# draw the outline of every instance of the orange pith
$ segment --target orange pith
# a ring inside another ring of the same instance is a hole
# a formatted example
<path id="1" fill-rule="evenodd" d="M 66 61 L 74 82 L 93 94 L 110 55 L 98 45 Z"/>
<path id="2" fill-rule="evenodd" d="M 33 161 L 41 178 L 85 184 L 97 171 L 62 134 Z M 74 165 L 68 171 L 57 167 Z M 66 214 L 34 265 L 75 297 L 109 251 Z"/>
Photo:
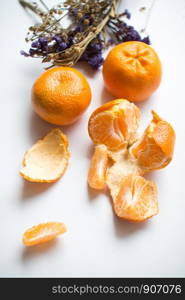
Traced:
<path id="1" fill-rule="evenodd" d="M 66 227 L 64 223 L 56 222 L 47 222 L 49 223 L 44 223 L 34 226 L 31 228 L 25 231 L 24 235 L 23 236 L 23 243 L 27 246 L 31 246 L 43 243 L 51 240 L 56 238 L 58 235 L 62 234 L 67 231 Z"/>
<path id="2" fill-rule="evenodd" d="M 83 74 L 79 71 L 73 68 L 65 67 L 56 67 L 43 73 L 35 82 L 32 88 L 32 104 L 35 111 L 41 118 L 50 123 L 58 125 L 67 125 L 72 123 L 76 121 L 85 111 L 90 103 L 91 99 L 91 92 L 90 87 L 86 79 Z"/>
<path id="3" fill-rule="evenodd" d="M 68 140 L 67 136 L 63 134 L 59 128 L 54 128 L 47 133 L 43 138 L 39 140 L 25 153 L 24 158 L 22 163 L 22 167 L 20 171 L 20 175 L 25 179 L 32 182 L 45 182 L 49 183 L 57 181 L 65 172 L 67 168 L 70 155 L 68 148 Z"/>
<path id="4" fill-rule="evenodd" d="M 145 171 L 149 171 L 164 168 L 171 161 L 173 154 L 175 139 L 175 133 L 172 127 L 168 122 L 164 121 L 153 111 L 153 119 L 150 125 L 148 126 L 140 140 L 133 145 L 130 149 L 130 153 L 137 159 L 138 163 Z"/>
<path id="5" fill-rule="evenodd" d="M 161 64 L 158 56 L 154 49 L 146 44 L 141 42 L 135 41 L 131 41 L 122 43 L 114 47 L 109 53 L 104 63 L 103 68 L 103 76 L 106 88 L 116 97 L 120 98 L 124 98 L 133 101 L 142 101 L 146 99 L 156 90 L 160 83 L 161 79 Z"/>
<path id="6" fill-rule="evenodd" d="M 127 144 L 131 144 L 135 141 L 137 133 L 137 129 L 139 125 L 140 113 L 138 108 L 133 104 L 123 99 L 119 99 L 112 101 L 103 105 L 99 108 L 94 111 L 89 120 L 88 128 L 90 137 L 91 137 L 95 144 L 102 144 L 106 145 L 109 149 L 117 149 Z"/>
<path id="7" fill-rule="evenodd" d="M 138 137 L 137 131 L 139 124 L 140 111 L 134 104 L 122 99 L 118 99 L 104 104 L 93 112 L 89 120 L 89 134 L 96 146 L 89 171 L 88 178 L 89 186 L 96 189 L 103 189 L 108 186 L 113 202 L 114 211 L 118 217 L 126 219 L 130 221 L 139 222 L 144 221 L 158 213 L 157 190 L 155 183 L 147 180 L 143 177 L 145 173 L 154 170 L 163 168 L 171 161 L 173 154 L 175 139 L 175 133 L 171 125 L 167 122 L 163 120 L 152 110 L 153 119 L 141 138 Z"/>

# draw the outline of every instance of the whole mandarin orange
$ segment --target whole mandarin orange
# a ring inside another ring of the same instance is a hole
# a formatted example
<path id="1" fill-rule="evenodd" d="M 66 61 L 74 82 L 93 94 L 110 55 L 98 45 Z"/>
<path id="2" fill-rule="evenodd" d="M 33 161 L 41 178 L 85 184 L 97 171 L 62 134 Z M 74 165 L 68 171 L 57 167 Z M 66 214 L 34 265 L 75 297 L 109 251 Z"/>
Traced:
<path id="1" fill-rule="evenodd" d="M 91 101 L 91 90 L 89 85 L 86 79 L 83 74 L 79 71 L 73 68 L 67 67 L 55 67 L 55 68 L 48 70 L 42 74 L 35 82 L 32 88 L 32 102 L 34 111 L 43 119 L 48 122 L 53 124 L 60 125 L 66 125 L 70 124 L 74 122 L 82 115 L 89 105 Z"/>
<path id="2" fill-rule="evenodd" d="M 135 41 L 131 41 L 122 43 L 114 47 L 109 53 L 103 65 L 103 76 L 106 88 L 115 96 L 119 98 L 124 98 L 133 101 L 137 102 L 145 100 L 157 89 L 160 83 L 161 79 L 161 63 L 159 58 L 157 54 L 152 47 L 142 42 Z"/>

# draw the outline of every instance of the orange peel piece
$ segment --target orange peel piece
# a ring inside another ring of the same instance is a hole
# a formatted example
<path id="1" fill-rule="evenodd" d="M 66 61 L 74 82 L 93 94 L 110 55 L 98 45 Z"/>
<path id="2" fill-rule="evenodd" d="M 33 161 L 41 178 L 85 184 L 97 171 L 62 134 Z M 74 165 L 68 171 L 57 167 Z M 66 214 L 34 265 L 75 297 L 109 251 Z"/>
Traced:
<path id="1" fill-rule="evenodd" d="M 135 143 L 134 143 L 130 149 L 130 153 L 137 161 L 140 166 L 145 172 L 159 169 L 163 168 L 169 164 L 172 159 L 173 155 L 175 139 L 175 133 L 171 125 L 167 122 L 163 120 L 158 116 L 156 112 L 152 111 L 153 119 L 150 124 L 146 129 L 142 137 Z"/>
<path id="2" fill-rule="evenodd" d="M 159 210 L 158 208 L 157 193 L 157 188 L 155 184 L 151 181 L 147 180 L 141 176 L 136 176 L 132 174 L 125 177 L 122 182 L 118 193 L 113 202 L 113 207 L 115 212 L 118 217 L 126 219 L 130 221 L 137 222 L 141 222 L 146 220 L 157 214 Z"/>
<path id="3" fill-rule="evenodd" d="M 107 147 L 104 145 L 100 145 L 96 146 L 94 154 L 92 158 L 90 167 L 88 175 L 88 180 L 89 186 L 95 189 L 104 189 L 106 185 L 106 174 L 108 162 L 108 154 Z"/>
<path id="4" fill-rule="evenodd" d="M 46 222 L 48 223 L 44 223 L 34 226 L 31 228 L 25 231 L 23 235 L 23 244 L 26 246 L 31 246 L 47 242 L 54 239 L 59 235 L 64 233 L 68 230 L 67 229 L 64 223 L 58 222 Z"/>
<path id="5" fill-rule="evenodd" d="M 68 149 L 68 140 L 66 136 L 62 133 L 60 129 L 56 128 L 51 130 L 44 138 L 36 142 L 31 148 L 31 149 L 26 152 L 23 161 L 23 166 L 20 171 L 20 175 L 25 179 L 32 182 L 48 182 L 48 183 L 57 181 L 64 173 L 68 165 L 69 156 L 70 156 Z"/>
<path id="6" fill-rule="evenodd" d="M 124 99 L 118 99 L 109 102 L 96 109 L 92 114 L 89 120 L 88 127 L 89 134 L 91 138 L 95 144 L 103 144 L 107 146 L 111 150 L 116 150 L 125 145 L 131 144 L 136 140 L 140 117 L 140 112 L 137 106 L 130 102 Z"/>

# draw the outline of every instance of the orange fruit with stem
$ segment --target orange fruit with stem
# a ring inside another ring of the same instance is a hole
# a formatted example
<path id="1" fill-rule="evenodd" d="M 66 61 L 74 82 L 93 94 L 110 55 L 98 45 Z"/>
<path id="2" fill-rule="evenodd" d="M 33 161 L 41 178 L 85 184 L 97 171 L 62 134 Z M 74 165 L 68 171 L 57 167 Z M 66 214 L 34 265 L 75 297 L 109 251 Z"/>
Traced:
<path id="1" fill-rule="evenodd" d="M 128 41 L 120 44 L 114 47 L 109 53 L 103 65 L 103 76 L 105 85 L 109 92 L 115 96 L 115 97 L 128 99 L 128 100 L 137 102 L 145 100 L 157 89 L 161 81 L 161 63 L 159 58 L 157 54 L 153 48 L 146 44 L 142 42 L 134 41 Z"/>
<path id="2" fill-rule="evenodd" d="M 130 175 L 125 177 L 121 183 L 119 191 L 113 202 L 113 207 L 115 212 L 118 217 L 137 222 L 144 221 L 153 216 L 158 214 L 157 189 L 155 184 L 151 181 L 147 180 L 141 176 Z"/>
<path id="3" fill-rule="evenodd" d="M 109 102 L 101 106 L 94 111 L 91 116 L 89 120 L 88 127 L 89 134 L 91 138 L 95 144 L 103 144 L 107 146 L 111 150 L 115 149 L 119 149 L 127 144 L 131 144 L 135 141 L 137 134 L 137 129 L 139 125 L 140 116 L 140 112 L 138 108 L 132 103 L 124 99 L 118 99 Z"/>
<path id="4" fill-rule="evenodd" d="M 64 233 L 68 230 L 67 229 L 64 223 L 58 222 L 47 222 L 49 223 L 44 223 L 34 226 L 31 228 L 25 231 L 25 232 L 23 235 L 23 241 L 24 245 L 29 246 L 31 246 L 47 242 L 54 239 L 59 235 Z"/>
<path id="5" fill-rule="evenodd" d="M 163 120 L 152 110 L 153 118 L 150 124 L 146 129 L 142 137 L 130 148 L 130 152 L 132 156 L 136 159 L 140 167 L 145 171 L 150 171 L 163 168 L 168 165 L 171 160 L 173 156 L 174 147 L 175 141 L 175 134 L 174 130 L 171 125 L 167 122 Z"/>
<path id="6" fill-rule="evenodd" d="M 35 82 L 32 88 L 32 103 L 34 111 L 43 119 L 48 122 L 57 125 L 67 125 L 72 123 L 79 119 L 79 118 L 85 111 L 89 105 L 91 101 L 91 90 L 89 85 L 86 79 L 82 73 L 74 68 L 66 67 L 56 67 L 51 69 L 44 72 Z"/>

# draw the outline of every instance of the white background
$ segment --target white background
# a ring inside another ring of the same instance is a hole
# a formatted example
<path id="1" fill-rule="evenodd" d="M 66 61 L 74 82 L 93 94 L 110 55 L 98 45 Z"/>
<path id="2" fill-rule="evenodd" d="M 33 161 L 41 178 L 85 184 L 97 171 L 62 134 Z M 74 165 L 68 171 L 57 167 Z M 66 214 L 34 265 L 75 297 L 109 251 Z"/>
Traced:
<path id="1" fill-rule="evenodd" d="M 0 52 L 0 98 L 1 108 L 0 112 L 1 132 L 0 155 L 1 161 L 0 172 L 0 277 L 30 277 L 34 276 L 63 277 L 103 276 L 107 277 L 166 276 L 185 276 L 185 185 L 184 181 L 185 163 L 185 21 L 185 0 L 155 0 L 147 30 L 150 34 L 152 45 L 157 51 L 163 64 L 163 78 L 160 88 L 148 101 L 139 105 L 142 111 L 141 129 L 145 127 L 151 118 L 150 110 L 154 109 L 165 119 L 172 123 L 176 131 L 177 135 L 174 158 L 171 164 L 163 170 L 153 172 L 149 177 L 157 183 L 159 192 L 160 214 L 147 222 L 142 224 L 133 224 L 118 219 L 114 215 L 108 195 L 88 189 L 86 180 L 89 163 L 92 152 L 92 143 L 88 136 L 87 129 L 88 119 L 91 113 L 96 107 L 113 98 L 104 88 L 101 71 L 94 73 L 88 68 L 80 68 L 88 78 L 92 89 L 93 96 L 91 105 L 80 121 L 73 125 L 61 129 L 69 136 L 71 156 L 69 167 L 61 180 L 54 184 L 42 184 L 25 182 L 19 175 L 19 171 L 24 152 L 39 138 L 46 134 L 53 126 L 43 121 L 33 113 L 30 101 L 30 91 L 33 83 L 43 70 L 43 65 L 36 59 L 25 58 L 19 55 L 19 49 L 27 49 L 24 40 L 27 28 L 33 22 L 16 1 L 1 1 L 0 18 L 1 41 Z M 26 249 L 22 244 L 22 233 L 31 226 L 46 221 L 64 221 L 68 227 L 68 232 L 56 241 L 40 246 Z M 144 4 L 149 8 L 152 1 L 124 0 L 121 4 L 122 8 L 129 8 L 133 14 L 132 23 L 136 24 L 139 30 L 143 25 L 148 12 L 139 12 L 139 8 Z"/>

